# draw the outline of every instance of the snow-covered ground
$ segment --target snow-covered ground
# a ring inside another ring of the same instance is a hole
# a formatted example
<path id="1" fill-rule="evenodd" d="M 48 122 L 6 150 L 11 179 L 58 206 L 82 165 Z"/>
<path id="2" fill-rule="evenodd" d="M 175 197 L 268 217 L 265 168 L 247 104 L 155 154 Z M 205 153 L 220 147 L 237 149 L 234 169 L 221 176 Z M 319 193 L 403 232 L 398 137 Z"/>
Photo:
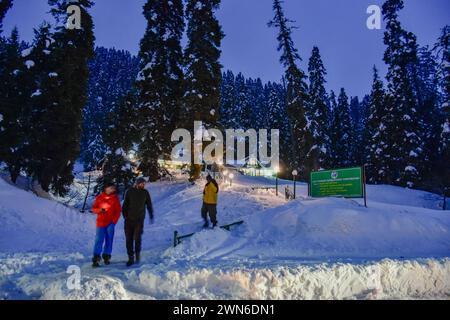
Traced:
<path id="1" fill-rule="evenodd" d="M 368 208 L 364 208 L 361 200 L 337 199 L 307 199 L 305 185 L 298 184 L 296 201 L 285 201 L 283 187 L 291 182 L 280 181 L 280 193 L 277 198 L 274 190 L 253 190 L 251 186 L 273 186 L 276 181 L 264 178 L 237 176 L 232 186 L 222 183 L 218 208 L 220 225 L 244 219 L 244 224 L 230 230 L 201 230 L 202 222 L 200 212 L 203 181 L 191 186 L 183 180 L 148 184 L 155 206 L 155 224 L 145 226 L 142 264 L 129 269 L 125 267 L 126 256 L 122 219 L 117 226 L 112 265 L 94 270 L 89 266 L 95 231 L 95 217 L 88 213 L 84 214 L 51 200 L 42 199 L 29 192 L 21 190 L 0 179 L 0 299 L 283 299 L 381 299 L 450 298 L 450 211 L 440 211 L 441 199 L 434 194 L 389 186 L 368 186 Z M 81 274 L 81 287 L 75 290 L 67 283 L 73 279 L 67 269 L 71 266 L 79 266 Z M 173 249 L 173 233 L 176 229 L 181 234 L 197 232 L 192 238 L 184 239 L 180 245 Z"/>

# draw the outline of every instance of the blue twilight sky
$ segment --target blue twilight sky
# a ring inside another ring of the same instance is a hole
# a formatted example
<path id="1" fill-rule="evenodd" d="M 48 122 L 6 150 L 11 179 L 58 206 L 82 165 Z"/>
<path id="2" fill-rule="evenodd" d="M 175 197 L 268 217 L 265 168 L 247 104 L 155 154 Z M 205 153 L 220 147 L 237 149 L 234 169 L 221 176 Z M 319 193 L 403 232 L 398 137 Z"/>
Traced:
<path id="1" fill-rule="evenodd" d="M 345 87 L 349 95 L 362 95 L 370 91 L 372 75 L 372 67 L 375 63 L 384 73 L 386 69 L 382 59 L 384 50 L 383 39 L 383 30 L 369 30 L 366 26 L 367 15 L 366 10 L 370 4 L 382 5 L 383 0 L 285 0 L 284 5 L 287 17 L 295 21 L 299 29 L 295 30 L 294 40 L 303 59 L 301 67 L 305 70 L 313 46 L 318 45 L 328 72 L 328 88 L 336 91 L 341 87 Z M 226 35 L 222 47 L 223 52 L 221 60 L 224 68 L 243 73 L 247 77 L 259 77 L 264 81 L 277 81 L 281 78 L 283 71 L 278 62 L 279 54 L 276 50 L 276 30 L 267 28 L 267 22 L 273 17 L 271 0 L 222 0 L 221 7 L 217 14 Z M 95 0 L 95 6 L 92 10 L 98 46 L 112 47 L 129 50 L 136 55 L 139 47 L 139 42 L 145 30 L 145 20 L 142 14 L 142 7 L 146 0 Z M 443 26 L 450 23 L 450 0 L 405 0 L 405 7 L 400 16 L 405 28 L 416 33 L 420 45 L 433 45 L 438 37 Z M 16 24 L 23 40 L 31 41 L 34 29 L 45 18 L 52 21 L 46 14 L 48 10 L 47 0 L 14 0 L 14 6 L 4 21 L 4 30 L 8 33 Z"/>

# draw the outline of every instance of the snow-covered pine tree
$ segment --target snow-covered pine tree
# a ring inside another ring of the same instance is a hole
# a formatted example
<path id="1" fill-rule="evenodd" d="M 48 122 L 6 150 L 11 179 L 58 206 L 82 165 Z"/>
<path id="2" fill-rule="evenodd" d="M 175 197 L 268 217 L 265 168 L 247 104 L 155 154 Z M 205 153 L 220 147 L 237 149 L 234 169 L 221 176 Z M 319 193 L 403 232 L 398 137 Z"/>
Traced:
<path id="1" fill-rule="evenodd" d="M 328 121 L 328 129 L 327 133 L 330 140 L 329 142 L 329 146 L 328 147 L 330 153 L 331 151 L 331 133 L 333 129 L 331 126 L 333 121 L 333 109 L 334 111 L 337 107 L 337 98 L 335 93 L 332 89 L 329 94 L 328 105 L 329 110 Z"/>
<path id="2" fill-rule="evenodd" d="M 3 19 L 5 18 L 6 14 L 12 5 L 12 0 L 0 1 L 0 82 L 5 84 L 9 75 L 6 68 L 7 64 L 7 40 L 2 36 L 3 30 L 2 31 L 3 23 Z M 2 122 L 4 118 L 3 114 L 0 112 L 0 135 L 2 130 Z M 5 88 L 0 87 L 0 99 L 4 98 L 5 91 L 4 93 Z M 1 152 L 5 152 L 0 150 L 0 161 L 2 161 L 1 156 Z M 0 104 L 0 110 L 2 109 Z M 2 103 L 3 105 L 3 100 Z"/>
<path id="3" fill-rule="evenodd" d="M 219 8 L 220 0 L 188 0 L 186 10 L 188 43 L 184 55 L 185 55 L 186 91 L 184 99 L 184 108 L 182 112 L 183 119 L 185 119 L 184 128 L 189 129 L 193 137 L 193 127 L 194 121 L 202 121 L 206 129 L 217 127 L 217 123 L 219 118 L 221 75 L 221 65 L 219 60 L 221 53 L 221 42 L 224 36 L 219 22 L 215 16 L 215 11 Z M 200 173 L 200 165 L 192 166 L 191 181 L 197 179 Z"/>
<path id="4" fill-rule="evenodd" d="M 57 23 L 55 29 L 48 51 L 49 66 L 46 79 L 42 84 L 40 93 L 42 104 L 40 104 L 40 119 L 39 123 L 42 129 L 34 138 L 33 148 L 40 151 L 33 155 L 34 159 L 33 178 L 37 180 L 43 189 L 47 191 L 51 190 L 60 195 L 65 194 L 73 179 L 73 166 L 79 155 L 82 120 L 82 112 L 87 100 L 87 85 L 89 74 L 88 63 L 94 52 L 94 45 L 93 22 L 88 10 L 92 6 L 92 2 L 88 0 L 69 1 L 59 0 L 49 0 L 51 12 Z M 67 18 L 67 5 L 77 5 L 81 11 L 81 29 L 70 29 L 65 26 Z"/>
<path id="5" fill-rule="evenodd" d="M 249 79 L 246 81 L 247 85 L 247 92 L 250 94 L 248 99 L 251 110 L 251 119 L 248 124 L 250 128 L 257 130 L 266 128 L 264 125 L 264 114 L 266 109 L 266 105 L 264 87 L 260 78 L 255 79 Z"/>
<path id="6" fill-rule="evenodd" d="M 414 90 L 418 104 L 417 109 L 417 114 L 420 138 L 423 145 L 423 159 L 421 163 L 420 170 L 424 184 L 434 184 L 429 179 L 432 173 L 432 167 L 429 163 L 434 163 L 438 157 L 438 153 L 441 129 L 441 118 L 439 102 L 438 67 L 436 60 L 431 50 L 427 47 L 421 47 L 418 51 L 418 63 L 412 71 L 412 75 L 414 80 Z"/>
<path id="7" fill-rule="evenodd" d="M 398 12 L 404 7 L 403 0 L 387 0 L 384 4 L 382 10 L 384 19 L 386 23 L 386 31 L 384 37 L 384 42 L 387 47 L 384 56 L 384 60 L 388 66 L 387 76 L 390 107 L 391 120 L 386 123 L 387 136 L 389 137 L 388 147 L 384 156 L 390 160 L 389 171 L 389 180 L 396 184 L 412 188 L 420 183 L 422 177 L 420 171 L 423 159 L 423 146 L 420 135 L 418 116 L 418 102 L 414 90 L 414 82 L 411 71 L 415 68 L 418 61 L 417 56 L 417 45 L 415 35 L 403 29 L 398 17 Z"/>
<path id="8" fill-rule="evenodd" d="M 378 69 L 374 65 L 373 72 L 373 82 L 370 97 L 370 101 L 366 129 L 366 133 L 368 140 L 366 147 L 367 151 L 367 158 L 366 160 L 367 166 L 366 170 L 368 182 L 376 184 L 388 182 L 389 166 L 389 162 L 387 156 L 386 158 L 389 138 L 385 123 L 389 120 L 390 115 L 386 101 L 386 94 L 383 87 L 383 83 L 378 74 Z"/>
<path id="9" fill-rule="evenodd" d="M 113 111 L 109 112 L 106 119 L 107 127 L 104 131 L 103 139 L 107 149 L 106 156 L 104 159 L 102 167 L 102 175 L 99 181 L 100 186 L 105 183 L 114 183 L 122 190 L 126 190 L 133 182 L 137 176 L 136 165 L 136 159 L 134 159 L 133 146 L 139 139 L 139 132 L 135 123 L 137 111 L 137 94 L 132 90 L 127 96 L 122 98 L 118 101 L 118 105 Z"/>
<path id="10" fill-rule="evenodd" d="M 26 169 L 28 175 L 35 181 L 39 181 L 39 174 L 43 171 L 46 159 L 51 152 L 51 140 L 40 140 L 45 139 L 54 138 L 52 129 L 53 121 L 58 121 L 50 117 L 52 96 L 58 92 L 59 84 L 56 75 L 53 71 L 55 67 L 55 62 L 54 58 L 51 54 L 51 46 L 54 40 L 52 35 L 50 23 L 44 21 L 38 28 L 34 30 L 35 35 L 32 46 L 29 53 L 28 59 L 34 63 L 34 67 L 31 69 L 32 73 L 33 84 L 30 97 L 30 117 L 32 120 L 29 125 L 29 161 Z"/>
<path id="11" fill-rule="evenodd" d="M 331 89 L 329 96 L 329 101 L 328 103 L 330 112 L 329 113 L 329 124 L 331 124 L 333 116 L 332 114 L 334 109 L 337 107 L 337 98 L 335 92 L 332 90 Z M 329 132 L 328 135 L 330 135 Z"/>
<path id="12" fill-rule="evenodd" d="M 442 186 L 447 197 L 450 197 L 450 165 L 449 167 L 450 159 L 450 26 L 446 26 L 442 29 L 442 33 L 435 48 L 439 62 L 439 85 L 441 93 L 441 106 L 442 120 L 439 149 L 439 158 L 435 170 L 436 174 L 440 177 Z"/>
<path id="13" fill-rule="evenodd" d="M 314 164 L 313 170 L 325 169 L 327 165 L 329 141 L 328 131 L 329 125 L 328 121 L 329 115 L 328 97 L 325 87 L 326 82 L 325 77 L 327 73 L 322 61 L 318 47 L 314 47 L 308 64 L 309 82 L 309 89 L 308 93 L 309 97 L 309 101 L 307 105 L 306 112 L 307 116 L 310 121 L 310 125 L 309 129 L 313 135 L 314 147 L 311 151 L 311 157 Z"/>
<path id="14" fill-rule="evenodd" d="M 273 129 L 280 129 L 280 149 L 279 149 L 281 161 L 285 164 L 289 165 L 291 160 L 292 153 L 292 149 L 289 125 L 289 119 L 287 115 L 286 104 L 286 94 L 285 89 L 282 85 L 272 82 L 270 82 L 265 85 L 266 108 L 260 111 L 265 118 L 263 128 L 268 130 Z"/>
<path id="15" fill-rule="evenodd" d="M 107 148 L 102 138 L 106 127 L 106 118 L 109 113 L 115 109 L 119 100 L 126 96 L 131 89 L 135 81 L 138 71 L 139 60 L 126 51 L 100 47 L 95 49 L 95 56 L 89 63 L 89 68 L 90 74 L 88 86 L 88 101 L 83 111 L 83 132 L 81 142 L 81 160 L 87 170 L 95 169 L 103 158 Z"/>
<path id="16" fill-rule="evenodd" d="M 330 141 L 331 141 L 330 160 L 332 167 L 337 168 L 348 167 L 352 161 L 351 157 L 352 133 L 352 127 L 348 97 L 343 87 L 339 95 L 337 105 L 332 111 L 333 115 L 331 126 Z"/>
<path id="17" fill-rule="evenodd" d="M 364 105 L 360 102 L 358 97 L 356 96 L 350 98 L 350 112 L 352 124 L 351 152 L 351 165 L 356 166 L 360 166 L 364 164 L 364 147 L 363 143 L 364 137 L 364 132 L 365 110 L 363 109 Z"/>
<path id="18" fill-rule="evenodd" d="M 6 14 L 13 4 L 13 0 L 1 0 L 0 3 L 0 34 L 2 33 L 3 29 L 3 19 L 5 18 Z"/>
<path id="19" fill-rule="evenodd" d="M 368 135 L 367 128 L 368 119 L 370 110 L 371 99 L 370 94 L 366 94 L 361 101 L 360 104 L 361 109 L 362 113 L 362 119 L 361 121 L 362 125 L 361 149 L 363 150 L 359 150 L 360 156 L 361 157 L 360 162 L 361 165 L 366 164 L 368 154 L 367 153 L 368 148 L 367 147 L 371 139 Z"/>
<path id="20" fill-rule="evenodd" d="M 236 108 L 235 77 L 232 71 L 228 70 L 229 71 L 223 73 L 222 78 L 221 84 L 220 105 L 220 123 L 223 128 L 237 128 L 236 123 L 237 123 L 235 106 Z"/>
<path id="21" fill-rule="evenodd" d="M 285 98 L 283 94 L 281 86 L 275 83 L 269 82 L 266 85 L 265 91 L 266 90 L 267 107 L 265 124 L 265 128 L 269 129 L 273 128 L 282 130 L 284 128 L 288 125 L 288 120 L 286 116 L 285 103 L 283 100 Z"/>
<path id="22" fill-rule="evenodd" d="M 267 128 L 267 98 L 265 88 L 262 83 L 261 79 L 245 78 L 243 74 L 239 74 L 235 77 L 232 71 L 228 71 L 223 73 L 222 77 L 221 94 L 220 123 L 223 128 L 239 128 L 246 129 L 251 128 L 257 130 L 263 128 Z"/>
<path id="23" fill-rule="evenodd" d="M 235 100 L 236 106 L 235 104 L 236 117 L 237 121 L 235 129 L 241 129 L 246 130 L 252 127 L 252 111 L 253 106 L 251 105 L 250 96 L 249 80 L 246 80 L 242 73 L 239 73 L 235 79 L 235 93 L 236 95 Z"/>
<path id="24" fill-rule="evenodd" d="M 15 182 L 20 173 L 25 167 L 27 159 L 28 140 L 29 116 L 29 104 L 31 80 L 30 75 L 31 70 L 34 66 L 34 62 L 23 55 L 22 52 L 28 52 L 20 41 L 18 32 L 16 28 L 11 31 L 11 36 L 2 43 L 3 48 L 1 56 L 2 62 L 0 80 L 2 84 L 0 87 L 0 161 L 5 163 L 10 174 L 12 182 Z"/>
<path id="25" fill-rule="evenodd" d="M 137 86 L 139 90 L 139 108 L 138 119 L 140 123 L 140 130 L 142 135 L 138 155 L 140 161 L 139 170 L 152 181 L 159 179 L 158 158 L 169 154 L 171 150 L 171 134 L 178 125 L 180 119 L 186 116 L 180 109 L 182 104 L 183 90 L 183 54 L 180 42 L 182 38 L 185 24 L 184 20 L 182 0 L 148 0 L 144 7 L 144 15 L 147 21 L 147 28 L 140 45 L 140 71 L 137 78 Z"/>
<path id="26" fill-rule="evenodd" d="M 285 17 L 282 7 L 282 2 L 279 0 L 273 0 L 273 9 L 275 13 L 273 20 L 269 22 L 269 27 L 275 27 L 279 30 L 277 39 L 279 43 L 278 50 L 282 52 L 280 61 L 285 69 L 287 111 L 290 122 L 291 134 L 291 139 L 292 160 L 291 167 L 300 170 L 300 176 L 305 179 L 309 179 L 309 174 L 314 168 L 314 159 L 311 158 L 311 150 L 314 145 L 313 138 L 309 128 L 309 122 L 306 115 L 307 93 L 307 86 L 305 82 L 306 77 L 303 71 L 297 66 L 297 62 L 301 60 L 298 51 L 295 47 L 292 38 L 292 21 Z"/>

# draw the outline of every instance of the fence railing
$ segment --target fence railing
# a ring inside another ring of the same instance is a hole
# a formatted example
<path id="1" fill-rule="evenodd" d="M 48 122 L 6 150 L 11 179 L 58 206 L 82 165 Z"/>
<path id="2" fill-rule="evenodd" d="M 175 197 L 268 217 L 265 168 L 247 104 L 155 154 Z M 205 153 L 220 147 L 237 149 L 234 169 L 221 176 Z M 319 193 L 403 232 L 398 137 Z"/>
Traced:
<path id="1" fill-rule="evenodd" d="M 174 247 L 175 247 L 181 243 L 181 240 L 191 237 L 197 233 L 192 233 L 184 235 L 179 235 L 179 233 L 178 231 L 174 231 L 173 246 Z M 236 226 L 241 225 L 245 222 L 243 221 L 238 221 L 233 223 L 221 226 L 219 227 L 222 229 L 226 229 L 224 230 L 230 231 L 232 226 L 233 227 Z"/>

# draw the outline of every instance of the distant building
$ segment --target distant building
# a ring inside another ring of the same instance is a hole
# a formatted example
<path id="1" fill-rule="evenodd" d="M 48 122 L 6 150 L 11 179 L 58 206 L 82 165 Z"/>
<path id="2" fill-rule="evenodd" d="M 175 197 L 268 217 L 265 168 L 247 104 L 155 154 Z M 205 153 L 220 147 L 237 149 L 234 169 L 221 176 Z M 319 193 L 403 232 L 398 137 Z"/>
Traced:
<path id="1" fill-rule="evenodd" d="M 244 162 L 245 163 L 237 164 L 235 165 L 236 169 L 246 175 L 252 176 L 256 176 L 271 177 L 275 175 L 275 171 L 274 170 L 271 166 L 270 164 L 265 164 L 254 158 L 246 158 Z"/>

